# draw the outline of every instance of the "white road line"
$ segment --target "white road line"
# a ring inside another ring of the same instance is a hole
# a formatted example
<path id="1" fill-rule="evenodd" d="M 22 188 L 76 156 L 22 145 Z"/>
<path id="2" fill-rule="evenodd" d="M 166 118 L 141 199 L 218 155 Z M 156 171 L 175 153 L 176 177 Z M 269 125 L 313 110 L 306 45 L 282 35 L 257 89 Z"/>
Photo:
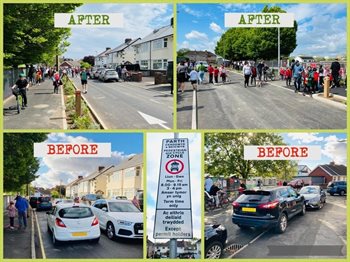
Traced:
<path id="1" fill-rule="evenodd" d="M 41 250 L 42 255 L 42 259 L 46 259 L 45 249 L 44 249 L 42 237 L 40 227 L 38 221 L 37 215 L 35 211 L 34 211 L 36 223 L 37 225 L 38 234 L 39 238 L 39 242 Z"/>
<path id="2" fill-rule="evenodd" d="M 252 244 L 267 232 L 269 230 L 267 230 L 261 233 L 256 237 L 248 243 L 245 245 L 240 249 L 236 252 L 227 258 L 232 258 L 239 253 L 249 246 L 251 244 Z"/>
<path id="3" fill-rule="evenodd" d="M 198 91 L 194 90 L 193 91 L 193 95 L 192 112 L 192 123 L 191 128 L 192 130 L 196 130 L 198 128 L 197 125 L 197 116 L 196 112 L 197 108 L 196 93 Z"/>
<path id="4" fill-rule="evenodd" d="M 32 259 L 36 259 L 35 243 L 34 234 L 35 234 L 34 229 L 34 212 L 32 209 L 31 220 L 31 255 Z"/>

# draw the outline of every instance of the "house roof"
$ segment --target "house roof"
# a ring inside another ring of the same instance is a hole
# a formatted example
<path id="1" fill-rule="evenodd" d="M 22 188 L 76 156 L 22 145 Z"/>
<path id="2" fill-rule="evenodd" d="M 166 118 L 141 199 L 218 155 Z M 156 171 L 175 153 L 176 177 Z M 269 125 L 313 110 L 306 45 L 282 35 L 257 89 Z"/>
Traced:
<path id="1" fill-rule="evenodd" d="M 111 49 L 107 49 L 105 50 L 99 54 L 97 55 L 96 56 L 96 57 L 103 56 L 104 56 L 111 51 Z"/>
<path id="2" fill-rule="evenodd" d="M 124 41 L 124 43 L 109 51 L 108 54 L 111 53 L 113 53 L 121 51 L 133 44 L 137 41 L 141 39 L 142 38 L 136 38 L 138 39 L 130 40 L 132 41 L 125 43 Z"/>
<path id="3" fill-rule="evenodd" d="M 347 167 L 343 165 L 327 164 L 325 165 L 320 165 L 319 167 L 323 169 L 325 172 L 331 176 L 346 176 L 347 174 Z"/>
<path id="4" fill-rule="evenodd" d="M 66 63 L 73 67 L 80 67 L 80 62 L 78 61 L 64 61 L 59 65 L 62 66 L 62 64 Z"/>
<path id="5" fill-rule="evenodd" d="M 296 57 L 300 57 L 302 59 L 315 59 L 311 56 L 306 56 L 300 55 Z"/>
<path id="6" fill-rule="evenodd" d="M 151 41 L 162 38 L 168 36 L 173 35 L 173 28 L 171 25 L 167 25 L 158 29 L 156 29 L 151 33 L 143 38 L 135 42 L 133 45 L 136 45 Z"/>
<path id="7" fill-rule="evenodd" d="M 87 176 L 80 181 L 84 182 L 82 181 L 88 181 L 93 179 L 99 176 L 100 175 L 101 175 L 107 171 L 113 168 L 114 167 L 113 165 L 105 168 L 104 168 L 101 170 L 100 171 L 98 170 Z"/>
<path id="8" fill-rule="evenodd" d="M 188 51 L 185 55 L 185 56 L 194 55 L 210 56 L 216 56 L 215 54 L 209 51 L 202 51 L 190 50 L 192 51 Z"/>
<path id="9" fill-rule="evenodd" d="M 112 169 L 111 168 L 111 172 L 114 172 L 129 168 L 138 166 L 143 164 L 143 154 L 140 154 L 129 157 L 127 160 L 126 160 L 122 162 L 118 165 Z"/>
<path id="10" fill-rule="evenodd" d="M 76 178 L 78 179 L 74 180 L 65 186 L 67 187 L 71 186 L 78 182 L 79 181 L 83 179 L 81 178 Z"/>

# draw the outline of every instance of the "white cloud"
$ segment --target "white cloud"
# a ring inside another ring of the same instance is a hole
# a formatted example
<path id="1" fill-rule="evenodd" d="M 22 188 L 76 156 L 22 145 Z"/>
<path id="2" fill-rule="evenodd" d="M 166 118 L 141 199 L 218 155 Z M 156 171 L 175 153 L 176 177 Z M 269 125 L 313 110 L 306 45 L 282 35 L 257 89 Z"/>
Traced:
<path id="1" fill-rule="evenodd" d="M 189 33 L 188 33 L 185 35 L 186 39 L 193 40 L 208 41 L 208 37 L 207 34 L 199 32 L 195 30 L 193 30 Z"/>
<path id="2" fill-rule="evenodd" d="M 223 33 L 224 31 L 219 25 L 214 22 L 213 21 L 210 25 L 210 29 L 215 32 L 218 33 Z"/>
<path id="3" fill-rule="evenodd" d="M 347 144 L 346 140 L 342 141 L 338 139 L 335 135 L 326 138 L 325 141 L 327 141 L 324 146 L 322 153 L 323 154 L 328 157 L 337 164 L 347 165 Z"/>
<path id="4" fill-rule="evenodd" d="M 306 144 L 324 140 L 324 138 L 320 136 L 316 136 L 318 135 L 314 133 L 288 133 L 287 136 L 294 140 L 298 141 L 299 142 L 304 143 Z"/>
<path id="5" fill-rule="evenodd" d="M 194 10 L 190 8 L 186 5 L 180 5 L 181 9 L 188 14 L 196 17 L 201 17 L 204 15 L 201 12 Z"/>

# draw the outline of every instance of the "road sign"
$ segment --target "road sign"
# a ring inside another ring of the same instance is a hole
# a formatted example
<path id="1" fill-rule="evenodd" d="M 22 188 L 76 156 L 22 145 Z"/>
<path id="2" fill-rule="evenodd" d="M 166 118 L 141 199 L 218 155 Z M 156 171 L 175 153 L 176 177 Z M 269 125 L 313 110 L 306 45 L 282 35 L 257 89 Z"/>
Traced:
<path id="1" fill-rule="evenodd" d="M 176 138 L 172 139 L 163 139 L 160 168 L 157 200 L 154 233 L 154 239 L 164 239 L 179 238 L 184 239 L 193 237 L 192 226 L 191 196 L 190 183 L 190 175 L 189 154 L 188 139 L 180 138 Z"/>

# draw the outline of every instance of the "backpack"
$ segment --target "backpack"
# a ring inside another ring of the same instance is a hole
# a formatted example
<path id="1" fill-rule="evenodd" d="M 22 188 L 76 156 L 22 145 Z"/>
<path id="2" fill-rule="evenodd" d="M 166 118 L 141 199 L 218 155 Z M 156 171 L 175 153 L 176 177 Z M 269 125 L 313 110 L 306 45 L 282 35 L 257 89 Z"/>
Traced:
<path id="1" fill-rule="evenodd" d="M 256 77 L 257 76 L 257 72 L 256 67 L 253 66 L 251 69 L 252 75 L 254 77 Z"/>

